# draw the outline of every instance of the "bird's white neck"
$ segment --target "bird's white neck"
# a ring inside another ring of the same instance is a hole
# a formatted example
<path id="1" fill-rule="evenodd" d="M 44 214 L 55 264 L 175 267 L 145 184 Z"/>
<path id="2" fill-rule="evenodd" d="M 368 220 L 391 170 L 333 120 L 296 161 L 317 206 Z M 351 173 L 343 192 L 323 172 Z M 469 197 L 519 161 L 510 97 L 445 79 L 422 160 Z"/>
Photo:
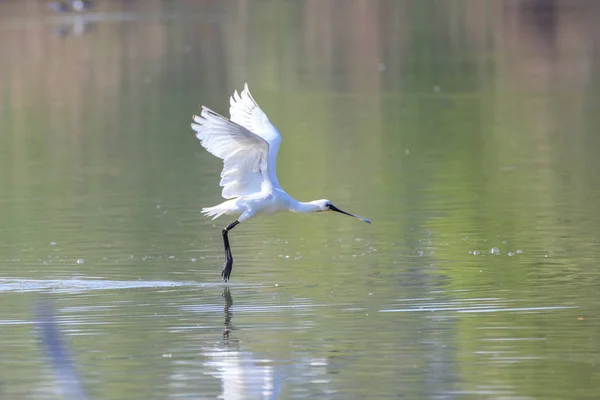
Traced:
<path id="1" fill-rule="evenodd" d="M 319 211 L 320 207 L 316 204 L 309 202 L 300 202 L 293 199 L 290 203 L 290 205 L 289 210 L 293 212 L 306 213 Z"/>

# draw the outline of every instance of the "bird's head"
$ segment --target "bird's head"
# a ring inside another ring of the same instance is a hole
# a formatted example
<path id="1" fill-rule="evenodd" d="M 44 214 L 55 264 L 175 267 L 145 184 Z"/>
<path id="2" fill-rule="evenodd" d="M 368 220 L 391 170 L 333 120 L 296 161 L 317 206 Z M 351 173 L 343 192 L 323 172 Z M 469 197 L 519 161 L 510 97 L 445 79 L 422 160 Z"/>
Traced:
<path id="1" fill-rule="evenodd" d="M 372 222 L 365 218 L 344 211 L 336 207 L 332 204 L 330 200 L 324 199 L 316 200 L 309 202 L 311 204 L 315 207 L 314 211 L 318 212 L 325 211 L 334 211 L 346 215 L 353 217 L 362 221 L 370 224 Z"/>

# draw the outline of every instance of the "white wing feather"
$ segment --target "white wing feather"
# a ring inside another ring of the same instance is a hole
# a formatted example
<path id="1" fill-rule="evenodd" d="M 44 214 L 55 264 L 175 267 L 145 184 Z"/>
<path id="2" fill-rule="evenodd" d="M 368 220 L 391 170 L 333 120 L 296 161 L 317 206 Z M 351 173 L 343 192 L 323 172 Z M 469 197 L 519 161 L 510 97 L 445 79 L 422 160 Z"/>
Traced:
<path id="1" fill-rule="evenodd" d="M 269 145 L 268 162 L 268 175 L 271 182 L 274 186 L 279 186 L 278 180 L 276 174 L 276 162 L 278 150 L 281 142 L 281 136 L 279 132 L 269 120 L 266 115 L 260 108 L 250 93 L 247 83 L 245 83 L 243 91 L 239 94 L 236 89 L 230 99 L 230 109 L 231 121 L 244 127 L 267 141 Z"/>
<path id="2" fill-rule="evenodd" d="M 222 196 L 227 199 L 238 197 L 260 192 L 262 184 L 268 177 L 268 164 L 269 142 L 237 123 L 233 122 L 213 111 L 203 106 L 200 115 L 193 117 L 194 122 L 191 126 L 203 146 L 211 153 L 224 161 L 220 184 L 223 188 Z"/>
<path id="3" fill-rule="evenodd" d="M 260 108 L 252 96 L 248 88 L 247 84 L 244 84 L 244 88 L 240 95 L 236 89 L 230 99 L 230 110 L 231 120 L 263 138 L 271 145 L 275 142 L 279 143 L 281 139 L 280 133 L 271 123 L 264 112 Z"/>

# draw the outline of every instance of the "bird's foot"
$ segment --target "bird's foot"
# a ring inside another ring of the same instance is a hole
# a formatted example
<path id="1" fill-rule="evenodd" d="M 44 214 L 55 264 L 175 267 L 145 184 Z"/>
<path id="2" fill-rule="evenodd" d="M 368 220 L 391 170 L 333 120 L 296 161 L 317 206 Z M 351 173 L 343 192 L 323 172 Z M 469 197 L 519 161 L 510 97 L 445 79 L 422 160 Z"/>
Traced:
<path id="1" fill-rule="evenodd" d="M 224 281 L 226 282 L 228 281 L 232 271 L 233 259 L 231 258 L 227 258 L 224 264 L 224 266 L 222 270 L 221 275 L 222 276 Z"/>

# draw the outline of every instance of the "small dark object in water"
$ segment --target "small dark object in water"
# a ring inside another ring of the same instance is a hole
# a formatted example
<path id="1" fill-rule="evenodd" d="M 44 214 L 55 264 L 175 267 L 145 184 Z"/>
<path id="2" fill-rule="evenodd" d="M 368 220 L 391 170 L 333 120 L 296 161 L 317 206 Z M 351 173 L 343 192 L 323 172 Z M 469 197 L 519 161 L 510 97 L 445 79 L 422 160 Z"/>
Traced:
<path id="1" fill-rule="evenodd" d="M 48 4 L 48 8 L 52 11 L 61 13 L 70 11 L 68 5 L 61 1 L 53 1 Z"/>

